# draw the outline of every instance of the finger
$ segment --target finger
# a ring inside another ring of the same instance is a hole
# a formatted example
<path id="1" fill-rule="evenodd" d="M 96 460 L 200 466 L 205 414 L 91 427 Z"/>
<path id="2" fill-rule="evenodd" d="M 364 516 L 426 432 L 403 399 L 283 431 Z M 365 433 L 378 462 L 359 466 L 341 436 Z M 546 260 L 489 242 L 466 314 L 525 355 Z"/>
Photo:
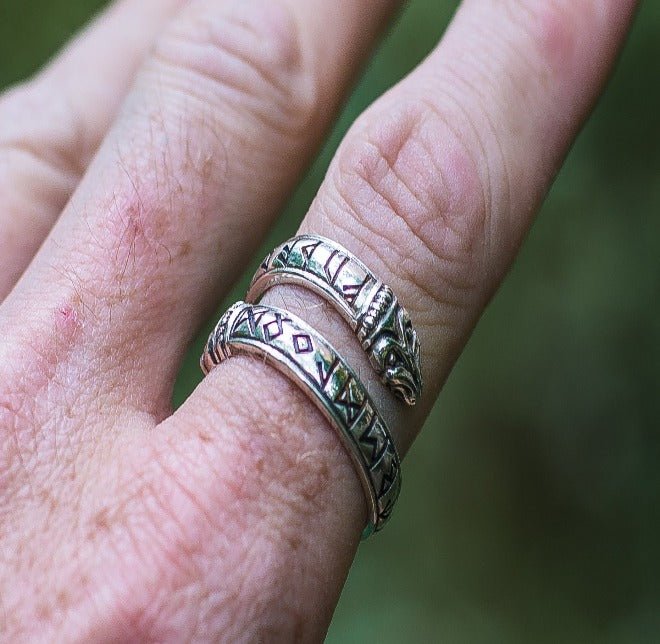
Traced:
<path id="1" fill-rule="evenodd" d="M 302 227 L 333 238 L 356 254 L 399 294 L 420 334 L 426 390 L 419 409 L 412 413 L 394 412 L 375 382 L 370 384 L 402 451 L 406 450 L 484 306 L 504 274 L 566 152 L 606 78 L 633 13 L 634 2 L 576 0 L 487 3 L 466 0 L 438 49 L 408 78 L 363 114 L 338 152 L 324 184 Z M 211 551 L 241 527 L 232 561 L 238 562 L 218 588 L 220 557 L 204 583 L 217 591 L 214 616 L 220 637 L 224 628 L 239 628 L 221 603 L 228 588 L 241 588 L 233 597 L 234 605 L 252 607 L 250 633 L 264 633 L 275 618 L 283 636 L 319 639 L 327 626 L 366 517 L 364 498 L 349 460 L 327 424 L 295 386 L 257 359 L 235 358 L 218 366 L 165 426 L 169 435 L 154 438 L 169 472 L 213 520 L 206 560 L 215 561 Z M 307 293 L 281 286 L 270 298 L 312 321 L 357 368 L 365 381 L 374 376 L 343 321 Z M 238 506 L 242 511 L 240 519 L 231 514 Z M 262 563 L 255 575 L 254 561 Z M 158 608 L 167 613 L 165 600 Z"/>
<path id="2" fill-rule="evenodd" d="M 122 0 L 113 4 L 101 15 L 48 66 L 32 80 L 5 93 L 0 99 L 0 200 L 3 205 L 0 215 L 0 301 L 4 298 L 28 264 L 70 196 L 112 119 L 138 64 L 165 20 L 183 0 Z"/>
<path id="3" fill-rule="evenodd" d="M 119 118 L 51 236 L 0 314 L 35 321 L 26 335 L 52 333 L 53 318 L 78 321 L 71 343 L 61 349 L 83 376 L 78 380 L 86 396 L 96 396 L 101 389 L 160 417 L 169 410 L 172 383 L 183 351 L 203 317 L 208 315 L 220 295 L 232 283 L 314 153 L 356 69 L 397 4 L 393 1 L 260 0 L 223 2 L 200 0 L 188 4 L 163 33 L 131 92 Z M 101 356 L 103 369 L 90 356 Z"/>

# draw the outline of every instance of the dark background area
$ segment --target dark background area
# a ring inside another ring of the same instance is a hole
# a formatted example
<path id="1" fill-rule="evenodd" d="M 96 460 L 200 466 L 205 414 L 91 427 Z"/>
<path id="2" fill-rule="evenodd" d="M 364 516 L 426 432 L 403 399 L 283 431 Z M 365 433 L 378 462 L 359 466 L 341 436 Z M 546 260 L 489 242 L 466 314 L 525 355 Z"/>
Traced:
<path id="1" fill-rule="evenodd" d="M 645 3 L 610 88 L 570 156 L 512 272 L 480 324 L 404 466 L 405 482 L 397 513 L 387 530 L 361 547 L 330 630 L 329 642 L 377 641 L 642 643 L 660 641 L 660 68 L 660 4 Z M 327 145 L 263 248 L 293 232 L 318 186 L 339 139 L 357 113 L 425 56 L 455 10 L 455 2 L 416 0 L 412 1 L 368 68 Z M 104 2 L 97 0 L 3 0 L 0 6 L 0 86 L 6 86 L 32 73 Z M 197 366 L 200 340 L 192 349 L 177 386 L 176 399 L 180 402 L 200 379 Z"/>

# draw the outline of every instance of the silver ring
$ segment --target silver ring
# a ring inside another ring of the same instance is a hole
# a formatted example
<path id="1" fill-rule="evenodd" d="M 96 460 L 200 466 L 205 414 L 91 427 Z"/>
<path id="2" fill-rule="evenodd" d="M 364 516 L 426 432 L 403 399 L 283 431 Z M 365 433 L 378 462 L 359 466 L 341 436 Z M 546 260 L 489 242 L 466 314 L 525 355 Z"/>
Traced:
<path id="1" fill-rule="evenodd" d="M 263 262 L 253 278 L 245 300 L 256 304 L 269 288 L 279 284 L 295 284 L 311 289 L 334 305 L 356 333 L 374 368 L 385 385 L 398 397 L 410 405 L 414 405 L 421 395 L 423 383 L 421 374 L 419 341 L 409 315 L 389 287 L 385 285 L 359 260 L 339 244 L 317 235 L 302 235 L 293 238 L 277 247 Z"/>
<path id="2" fill-rule="evenodd" d="M 200 362 L 205 375 L 219 363 L 235 354 L 245 353 L 258 355 L 287 376 L 306 393 L 337 431 L 356 468 L 366 495 L 369 508 L 369 521 L 363 537 L 381 529 L 390 516 L 401 487 L 400 461 L 393 439 L 359 378 L 332 346 L 306 323 L 287 311 L 267 306 L 237 302 L 223 316 L 210 336 Z"/>

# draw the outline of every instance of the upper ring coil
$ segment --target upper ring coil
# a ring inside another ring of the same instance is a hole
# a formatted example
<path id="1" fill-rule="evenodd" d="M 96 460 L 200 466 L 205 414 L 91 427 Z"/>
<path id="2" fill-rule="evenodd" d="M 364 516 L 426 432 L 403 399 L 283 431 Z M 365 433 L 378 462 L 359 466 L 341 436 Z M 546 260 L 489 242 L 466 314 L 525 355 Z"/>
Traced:
<path id="1" fill-rule="evenodd" d="M 247 302 L 257 303 L 268 289 L 279 284 L 293 284 L 309 288 L 334 305 L 355 332 L 372 365 L 385 385 L 398 397 L 410 405 L 414 405 L 421 395 L 423 384 L 420 361 L 420 344 L 408 312 L 398 301 L 392 290 L 382 282 L 354 255 L 337 243 L 321 236 L 307 234 L 294 237 L 274 249 L 264 260 L 254 275 L 246 298 Z"/>
<path id="2" fill-rule="evenodd" d="M 401 487 L 400 461 L 393 439 L 364 387 L 357 376 L 335 349 L 319 334 L 302 320 L 287 311 L 273 307 L 236 302 L 222 317 L 210 335 L 200 362 L 202 370 L 206 374 L 222 361 L 238 353 L 257 354 L 286 375 L 305 392 L 336 430 L 352 460 L 361 481 L 369 506 L 369 521 L 363 537 L 381 529 L 389 518 Z"/>

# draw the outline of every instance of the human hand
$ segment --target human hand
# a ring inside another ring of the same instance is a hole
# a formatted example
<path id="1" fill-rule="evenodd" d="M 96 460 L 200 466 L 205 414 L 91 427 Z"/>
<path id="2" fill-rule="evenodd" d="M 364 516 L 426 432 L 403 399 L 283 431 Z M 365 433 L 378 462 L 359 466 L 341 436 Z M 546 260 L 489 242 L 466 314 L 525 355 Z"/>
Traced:
<path id="1" fill-rule="evenodd" d="M 298 390 L 260 362 L 238 357 L 215 370 L 176 414 L 170 412 L 171 386 L 186 345 L 246 262 L 317 147 L 357 67 L 398 3 L 357 1 L 197 2 L 124 0 L 36 80 L 5 95 L 0 106 L 3 213 L 0 217 L 1 297 L 9 292 L 64 206 L 61 217 L 25 275 L 0 308 L 4 340 L 0 350 L 0 434 L 2 438 L 3 600 L 6 639 L 83 640 L 314 640 L 325 632 L 366 518 L 363 495 L 350 463 L 330 428 Z M 376 382 L 369 382 L 403 453 L 407 449 L 487 301 L 505 273 L 565 153 L 605 79 L 632 15 L 634 2 L 466 2 L 436 52 L 360 118 L 342 146 L 302 227 L 346 245 L 396 290 L 420 332 L 426 392 L 414 411 L 402 410 Z M 310 295 L 282 287 L 270 297 L 314 323 L 357 368 L 365 382 L 375 380 L 345 323 Z M 116 106 L 143 54 L 155 42 L 116 118 Z"/>

